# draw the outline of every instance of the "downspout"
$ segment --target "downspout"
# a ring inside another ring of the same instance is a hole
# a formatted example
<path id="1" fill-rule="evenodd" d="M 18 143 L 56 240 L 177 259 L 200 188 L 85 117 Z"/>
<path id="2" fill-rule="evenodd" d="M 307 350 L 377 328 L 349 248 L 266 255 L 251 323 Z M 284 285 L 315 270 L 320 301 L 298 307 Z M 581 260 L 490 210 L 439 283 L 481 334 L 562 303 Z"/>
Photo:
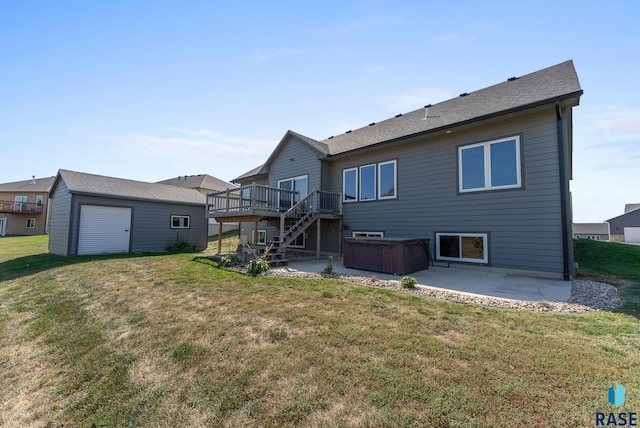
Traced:
<path id="1" fill-rule="evenodd" d="M 557 124 L 557 138 L 559 162 L 560 182 L 561 216 L 562 232 L 563 254 L 563 276 L 564 280 L 571 280 L 571 273 L 569 255 L 569 229 L 567 212 L 568 202 L 567 175 L 565 159 L 563 121 L 561 112 L 560 101 L 556 99 L 555 104 Z"/>

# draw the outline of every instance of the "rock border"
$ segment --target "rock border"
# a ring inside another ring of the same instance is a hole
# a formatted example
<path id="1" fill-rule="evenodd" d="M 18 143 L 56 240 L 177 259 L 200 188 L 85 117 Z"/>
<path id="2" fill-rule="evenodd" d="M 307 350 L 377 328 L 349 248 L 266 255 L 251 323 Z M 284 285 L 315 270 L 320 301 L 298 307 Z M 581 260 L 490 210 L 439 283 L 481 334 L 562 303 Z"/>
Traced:
<path id="1" fill-rule="evenodd" d="M 280 269 L 272 269 L 262 275 L 269 276 L 306 278 L 327 278 L 338 279 L 366 286 L 370 286 L 460 303 L 475 304 L 496 308 L 513 309 L 520 309 L 539 312 L 574 313 L 581 313 L 593 311 L 609 311 L 619 307 L 621 303 L 615 287 L 605 283 L 583 280 L 573 280 L 570 300 L 565 302 L 531 301 L 509 299 L 476 295 L 454 291 L 445 290 L 419 285 L 414 289 L 406 289 L 401 287 L 398 280 L 379 280 L 374 275 L 367 277 L 343 274 L 330 274 L 293 271 L 287 271 Z"/>

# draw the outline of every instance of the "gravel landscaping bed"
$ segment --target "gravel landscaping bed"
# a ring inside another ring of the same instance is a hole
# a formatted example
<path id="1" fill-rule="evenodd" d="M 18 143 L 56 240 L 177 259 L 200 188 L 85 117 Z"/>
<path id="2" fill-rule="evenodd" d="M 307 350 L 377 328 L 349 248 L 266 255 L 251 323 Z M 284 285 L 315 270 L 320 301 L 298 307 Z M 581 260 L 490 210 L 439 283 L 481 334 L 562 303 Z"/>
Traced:
<path id="1" fill-rule="evenodd" d="M 461 303 L 470 303 L 499 308 L 520 309 L 535 311 L 573 313 L 579 313 L 597 310 L 613 310 L 621 304 L 616 288 L 608 284 L 592 281 L 574 280 L 572 284 L 571 298 L 566 302 L 526 301 L 474 295 L 453 291 L 443 290 L 419 285 L 414 289 L 406 289 L 401 287 L 398 280 L 379 280 L 374 276 L 368 277 L 340 274 L 327 274 L 290 271 L 283 269 L 270 269 L 265 275 L 285 277 L 334 278 L 368 286 L 372 286 Z"/>

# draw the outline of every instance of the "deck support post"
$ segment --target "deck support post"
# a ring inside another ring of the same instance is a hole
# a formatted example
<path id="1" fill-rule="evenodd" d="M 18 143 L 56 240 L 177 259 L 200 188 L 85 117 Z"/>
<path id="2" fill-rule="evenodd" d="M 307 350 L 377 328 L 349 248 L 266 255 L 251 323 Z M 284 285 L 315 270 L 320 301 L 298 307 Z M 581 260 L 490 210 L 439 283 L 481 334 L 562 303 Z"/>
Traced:
<path id="1" fill-rule="evenodd" d="M 218 254 L 221 254 L 222 240 L 223 227 L 223 223 L 219 221 L 218 226 Z"/>
<path id="2" fill-rule="evenodd" d="M 338 222 L 338 256 L 342 258 L 342 249 L 343 229 L 343 222 L 342 217 L 339 217 Z"/>
<path id="3" fill-rule="evenodd" d="M 259 243 L 257 242 L 258 238 L 258 231 L 259 223 L 257 220 L 255 221 L 254 222 L 253 236 L 253 240 L 252 244 L 255 246 Z"/>
<path id="4" fill-rule="evenodd" d="M 320 259 L 321 239 L 321 219 L 319 216 L 316 221 L 317 222 L 316 231 L 317 238 L 316 253 L 316 259 Z"/>

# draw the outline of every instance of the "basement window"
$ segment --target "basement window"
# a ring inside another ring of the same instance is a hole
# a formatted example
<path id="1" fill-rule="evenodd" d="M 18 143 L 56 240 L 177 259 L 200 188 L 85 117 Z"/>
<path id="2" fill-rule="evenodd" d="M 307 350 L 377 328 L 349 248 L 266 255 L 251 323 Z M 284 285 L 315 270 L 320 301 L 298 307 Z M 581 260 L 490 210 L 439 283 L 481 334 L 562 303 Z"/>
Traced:
<path id="1" fill-rule="evenodd" d="M 188 229 L 190 226 L 190 216 L 172 215 L 171 218 L 171 228 L 174 229 Z"/>
<path id="2" fill-rule="evenodd" d="M 458 261 L 480 263 L 488 263 L 488 243 L 487 234 L 463 233 L 436 233 L 436 258 L 439 260 Z"/>
<path id="3" fill-rule="evenodd" d="M 352 237 L 355 238 L 362 238 L 377 237 L 381 238 L 384 237 L 384 232 L 380 232 L 362 231 L 353 231 L 352 233 Z"/>
<path id="4" fill-rule="evenodd" d="M 26 228 L 31 229 L 31 228 L 35 228 L 36 223 L 36 219 L 34 218 L 27 218 L 26 221 Z"/>
<path id="5" fill-rule="evenodd" d="M 266 230 L 260 230 L 259 228 L 257 235 L 257 245 L 266 245 Z"/>

